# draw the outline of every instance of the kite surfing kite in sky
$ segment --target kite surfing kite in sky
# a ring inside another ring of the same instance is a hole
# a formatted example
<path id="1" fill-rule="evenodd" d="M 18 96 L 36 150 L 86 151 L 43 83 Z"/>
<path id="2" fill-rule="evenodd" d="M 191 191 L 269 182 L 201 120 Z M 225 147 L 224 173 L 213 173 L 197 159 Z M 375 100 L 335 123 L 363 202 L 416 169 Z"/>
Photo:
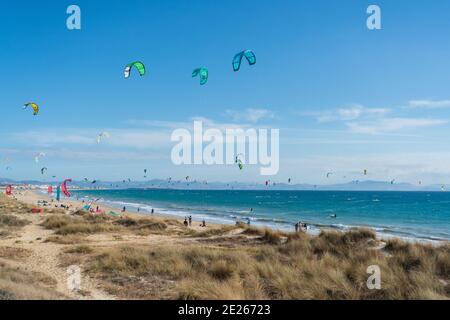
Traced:
<path id="1" fill-rule="evenodd" d="M 35 162 L 38 163 L 39 163 L 40 158 L 45 157 L 46 155 L 45 153 L 41 152 L 37 154 L 36 154 L 34 158 Z"/>
<path id="2" fill-rule="evenodd" d="M 41 168 L 41 174 L 43 175 L 47 169 L 48 168 L 45 167 Z"/>
<path id="3" fill-rule="evenodd" d="M 72 182 L 72 179 L 65 179 L 61 185 L 61 190 L 66 197 L 70 197 L 71 195 L 67 188 L 67 184 L 68 182 Z"/>
<path id="4" fill-rule="evenodd" d="M 24 109 L 29 108 L 27 107 L 32 107 L 33 111 L 33 115 L 35 115 L 36 116 L 39 112 L 39 107 L 36 103 L 32 102 L 28 102 L 30 103 L 26 103 L 23 108 Z"/>
<path id="5" fill-rule="evenodd" d="M 106 138 L 110 138 L 110 134 L 107 132 L 104 132 L 100 133 L 97 137 L 97 143 L 99 144 L 102 140 Z"/>
<path id="6" fill-rule="evenodd" d="M 207 83 L 208 77 L 208 69 L 203 67 L 199 68 L 196 68 L 192 73 L 192 77 L 196 77 L 199 76 L 200 78 L 200 85 L 204 85 Z"/>
<path id="7" fill-rule="evenodd" d="M 137 61 L 126 65 L 124 72 L 124 74 L 125 78 L 129 78 L 133 67 L 137 70 L 140 76 L 144 76 L 145 74 L 146 73 L 144 64 L 141 62 Z"/>
<path id="8" fill-rule="evenodd" d="M 254 65 L 256 62 L 256 57 L 253 51 L 251 50 L 245 50 L 235 55 L 233 61 L 232 66 L 233 64 L 233 70 L 236 71 L 234 72 L 239 71 L 241 64 L 243 58 L 245 57 L 249 64 L 250 65 Z"/>
<path id="9" fill-rule="evenodd" d="M 240 156 L 243 156 L 243 154 L 238 154 L 235 159 L 235 163 L 238 164 L 239 169 L 242 170 L 243 170 L 244 166 L 243 162 L 240 158 Z"/>

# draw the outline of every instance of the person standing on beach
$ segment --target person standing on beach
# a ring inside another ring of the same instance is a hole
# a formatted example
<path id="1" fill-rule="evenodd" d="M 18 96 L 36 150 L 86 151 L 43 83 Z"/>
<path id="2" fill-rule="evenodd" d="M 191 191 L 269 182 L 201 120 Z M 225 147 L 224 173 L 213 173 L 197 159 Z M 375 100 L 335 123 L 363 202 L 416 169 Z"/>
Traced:
<path id="1" fill-rule="evenodd" d="M 295 225 L 295 232 L 298 233 L 299 229 L 299 225 L 298 221 Z"/>
<path id="2" fill-rule="evenodd" d="M 126 207 L 124 206 L 122 210 L 122 212 L 125 212 L 126 211 Z"/>
<path id="3" fill-rule="evenodd" d="M 192 222 L 192 216 L 189 216 L 189 226 L 191 226 Z"/>
<path id="4" fill-rule="evenodd" d="M 188 222 L 186 217 L 184 221 L 184 226 L 187 227 L 188 227 Z"/>
<path id="5" fill-rule="evenodd" d="M 154 209 L 152 208 L 151 210 L 151 214 L 154 214 Z"/>

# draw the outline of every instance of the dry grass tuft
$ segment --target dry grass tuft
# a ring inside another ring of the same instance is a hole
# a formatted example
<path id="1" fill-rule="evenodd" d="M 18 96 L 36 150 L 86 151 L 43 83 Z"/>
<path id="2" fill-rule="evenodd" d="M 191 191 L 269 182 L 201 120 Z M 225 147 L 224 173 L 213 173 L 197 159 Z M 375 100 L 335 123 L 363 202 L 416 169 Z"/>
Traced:
<path id="1" fill-rule="evenodd" d="M 193 245 L 182 247 L 166 246 L 150 247 L 124 247 L 107 249 L 98 254 L 94 254 L 89 261 L 89 270 L 94 275 L 101 275 L 107 286 L 112 286 L 115 279 L 120 279 L 124 290 L 118 292 L 121 297 L 155 298 L 156 291 L 150 283 L 158 283 L 159 296 L 175 299 L 428 299 L 449 299 L 448 277 L 449 269 L 449 246 L 437 247 L 396 243 L 388 243 L 389 256 L 374 248 L 378 245 L 373 232 L 366 230 L 354 230 L 348 233 L 326 232 L 314 237 L 302 233 L 296 234 L 285 234 L 264 229 L 265 244 L 249 247 L 241 246 L 230 249 Z M 369 265 L 378 265 L 382 272 L 382 290 L 369 290 L 366 285 L 368 275 L 366 271 Z M 140 289 L 136 285 L 136 281 L 148 283 L 148 287 Z"/>
<path id="2" fill-rule="evenodd" d="M 74 254 L 91 254 L 94 250 L 90 247 L 86 245 L 77 245 L 79 246 L 75 246 L 66 250 L 65 253 Z"/>
<path id="3" fill-rule="evenodd" d="M 4 214 L 5 215 L 0 215 L 0 227 L 22 227 L 30 223 L 26 220 L 18 218 L 16 216 Z"/>
<path id="4" fill-rule="evenodd" d="M 82 217 L 74 216 L 76 217 L 66 216 L 49 216 L 41 225 L 48 229 L 54 230 L 56 234 L 60 235 L 83 234 L 90 234 L 108 232 L 117 231 L 116 227 L 109 223 L 102 222 L 103 220 L 96 218 L 88 218 L 89 216 Z"/>
<path id="5" fill-rule="evenodd" d="M 133 219 L 129 217 L 125 217 L 115 221 L 114 224 L 119 225 L 132 230 L 138 230 L 159 231 L 163 231 L 167 229 L 167 224 L 159 220 L 147 218 L 135 219 Z"/>
<path id="6" fill-rule="evenodd" d="M 64 297 L 56 293 L 54 289 L 56 281 L 42 274 L 13 268 L 4 263 L 0 263 L 0 300 L 41 300 L 62 299 Z"/>
<path id="7" fill-rule="evenodd" d="M 64 236 L 58 235 L 53 235 L 48 237 L 44 242 L 50 242 L 64 245 L 77 244 L 88 242 L 89 242 L 86 238 L 85 236 L 74 234 L 70 235 L 66 235 Z"/>

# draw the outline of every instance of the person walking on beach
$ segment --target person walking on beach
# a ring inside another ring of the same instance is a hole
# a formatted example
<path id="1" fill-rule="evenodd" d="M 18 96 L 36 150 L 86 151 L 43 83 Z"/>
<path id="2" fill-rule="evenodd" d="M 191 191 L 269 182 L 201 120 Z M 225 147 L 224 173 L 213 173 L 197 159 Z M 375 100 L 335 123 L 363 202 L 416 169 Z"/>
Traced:
<path id="1" fill-rule="evenodd" d="M 184 226 L 187 227 L 188 227 L 188 222 L 186 217 L 184 221 Z"/>
<path id="2" fill-rule="evenodd" d="M 191 226 L 192 222 L 192 216 L 189 216 L 189 226 Z"/>
<path id="3" fill-rule="evenodd" d="M 206 223 L 204 219 L 202 222 L 201 228 L 202 227 L 206 227 Z"/>
<path id="4" fill-rule="evenodd" d="M 122 210 L 122 212 L 125 212 L 126 211 L 126 207 L 124 206 Z"/>
<path id="5" fill-rule="evenodd" d="M 152 208 L 151 210 L 151 214 L 154 214 L 154 209 Z"/>
<path id="6" fill-rule="evenodd" d="M 295 232 L 298 233 L 299 229 L 299 225 L 298 221 L 295 225 Z"/>

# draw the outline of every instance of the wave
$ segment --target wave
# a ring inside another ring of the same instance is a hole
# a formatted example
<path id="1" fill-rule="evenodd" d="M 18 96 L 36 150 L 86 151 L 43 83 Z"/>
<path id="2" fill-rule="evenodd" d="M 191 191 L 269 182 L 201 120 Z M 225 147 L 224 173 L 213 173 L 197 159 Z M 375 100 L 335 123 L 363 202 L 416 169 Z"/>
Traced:
<path id="1" fill-rule="evenodd" d="M 130 190 L 121 200 L 119 194 L 115 194 L 109 200 L 106 192 L 94 195 L 103 197 L 97 202 L 119 209 L 126 207 L 131 211 L 139 211 L 143 213 L 151 213 L 152 209 L 158 214 L 182 218 L 190 216 L 195 220 L 204 220 L 211 223 L 218 223 L 233 224 L 237 221 L 251 221 L 252 225 L 271 228 L 286 231 L 294 231 L 294 224 L 300 220 L 310 226 L 309 233 L 317 234 L 322 230 L 328 229 L 346 231 L 358 228 L 368 228 L 374 231 L 381 237 L 394 237 L 401 238 L 411 241 L 449 241 L 450 233 L 438 228 L 434 230 L 432 226 L 422 225 L 418 222 L 412 226 L 398 223 L 394 220 L 393 224 L 379 223 L 385 220 L 380 217 L 379 221 L 364 224 L 348 223 L 350 218 L 357 221 L 360 214 L 355 213 L 350 216 L 341 215 L 338 209 L 322 209 L 316 213 L 311 209 L 295 212 L 289 212 L 283 213 L 279 208 L 273 209 L 269 207 L 263 207 L 268 203 L 263 203 L 259 206 L 252 204 L 257 209 L 253 211 L 240 208 L 233 208 L 225 205 L 207 206 L 193 203 L 192 205 L 173 202 L 142 200 L 130 200 Z M 379 200 L 378 196 L 372 199 L 361 200 L 354 197 L 346 197 L 342 200 L 351 201 L 352 205 L 356 202 L 370 202 Z M 338 219 L 330 219 L 329 215 L 338 212 Z M 175 195 L 171 195 L 170 199 L 176 199 L 180 192 Z M 360 206 L 359 209 L 364 211 L 369 206 Z M 270 201 L 270 203 L 283 203 L 278 201 Z M 386 221 L 390 221 L 388 216 L 385 216 Z M 80 198 L 85 195 L 80 192 Z M 234 206 L 239 206 L 240 201 Z M 84 196 L 89 198 L 93 196 Z"/>

